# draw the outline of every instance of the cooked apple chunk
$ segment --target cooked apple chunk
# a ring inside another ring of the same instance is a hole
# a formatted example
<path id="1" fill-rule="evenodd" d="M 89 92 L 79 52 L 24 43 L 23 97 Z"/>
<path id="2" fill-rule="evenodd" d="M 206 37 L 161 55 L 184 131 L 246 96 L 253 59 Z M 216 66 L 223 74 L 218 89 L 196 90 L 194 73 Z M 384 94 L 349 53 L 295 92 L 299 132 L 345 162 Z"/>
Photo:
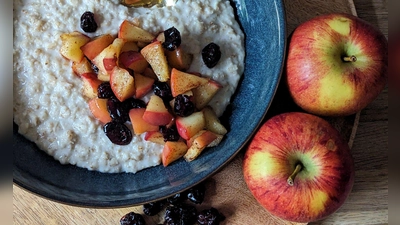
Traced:
<path id="1" fill-rule="evenodd" d="M 170 81 L 172 96 L 175 97 L 180 94 L 184 93 L 208 82 L 208 79 L 203 77 L 198 76 L 193 74 L 180 71 L 174 68 L 172 68 L 171 75 L 171 81 Z"/>
<path id="2" fill-rule="evenodd" d="M 162 162 L 165 167 L 172 163 L 173 162 L 184 156 L 187 151 L 188 148 L 185 142 L 181 141 L 167 141 L 166 143 L 165 141 L 164 147 L 162 151 Z"/>
<path id="3" fill-rule="evenodd" d="M 205 148 L 210 147 L 208 146 L 214 142 L 214 141 L 219 139 L 219 141 L 222 140 L 222 135 L 219 135 L 207 130 L 201 130 L 187 142 L 189 147 L 185 155 L 184 156 L 185 160 L 190 162 L 197 158 Z"/>
<path id="4" fill-rule="evenodd" d="M 194 101 L 196 108 L 199 110 L 203 109 L 213 98 L 216 94 L 223 86 L 216 81 L 211 79 L 209 79 L 207 83 L 201 85 L 196 88 L 193 89 Z"/>
<path id="5" fill-rule="evenodd" d="M 211 106 L 206 106 L 206 107 L 202 109 L 203 115 L 204 113 L 205 123 L 205 128 L 217 134 L 224 135 L 227 133 L 227 129 L 221 123 L 215 112 Z"/>
<path id="6" fill-rule="evenodd" d="M 72 62 L 72 66 L 71 66 L 74 73 L 79 76 L 82 76 L 82 74 L 89 73 L 94 73 L 94 71 L 89 60 L 85 57 L 79 62 L 75 61 Z"/>
<path id="7" fill-rule="evenodd" d="M 97 98 L 90 99 L 88 103 L 89 104 L 89 108 L 94 117 L 99 120 L 102 124 L 105 124 L 111 121 L 112 120 L 107 109 L 107 99 L 103 99 L 99 98 L 95 97 Z"/>
<path id="8" fill-rule="evenodd" d="M 98 79 L 96 74 L 94 73 L 85 73 L 81 75 L 81 76 L 83 83 L 83 94 L 90 99 L 97 97 L 98 93 L 98 86 L 103 82 Z"/>
<path id="9" fill-rule="evenodd" d="M 122 68 L 116 66 L 112 71 L 110 77 L 110 85 L 113 92 L 119 101 L 123 102 L 125 100 L 129 98 L 134 96 L 135 92 L 135 86 L 134 77 L 126 70 Z"/>
<path id="10" fill-rule="evenodd" d="M 179 46 L 179 47 L 172 51 L 165 51 L 168 63 L 173 68 L 175 68 L 179 70 L 184 71 L 188 70 L 192 62 L 193 56 L 192 54 L 189 54 L 183 50 L 181 46 Z"/>
<path id="11" fill-rule="evenodd" d="M 124 45 L 124 40 L 122 39 L 116 38 L 111 44 L 101 51 L 102 52 L 91 61 L 95 64 L 99 71 L 98 72 L 98 78 L 103 81 L 109 81 L 110 79 L 110 73 L 116 65 L 117 67 L 118 65 L 118 60 L 122 46 Z"/>
<path id="12" fill-rule="evenodd" d="M 195 112 L 190 115 L 186 117 L 183 117 L 177 116 L 175 121 L 177 129 L 179 134 L 183 139 L 188 140 L 196 134 L 196 133 L 205 128 L 205 120 L 204 115 L 202 111 L 198 111 L 200 112 Z"/>
<path id="13" fill-rule="evenodd" d="M 89 60 L 93 60 L 96 56 L 100 54 L 100 52 L 108 46 L 114 41 L 114 37 L 110 34 L 103 34 L 93 39 L 81 47 L 81 49 L 83 53 Z"/>
<path id="14" fill-rule="evenodd" d="M 152 95 L 149 100 L 147 104 L 146 111 L 144 112 L 143 119 L 147 122 L 154 125 L 159 126 L 167 125 L 170 124 L 173 119 L 173 117 L 166 107 L 163 101 L 160 97 L 156 95 Z"/>
<path id="15" fill-rule="evenodd" d="M 133 23 L 127 20 L 124 20 L 121 24 L 118 33 L 118 37 L 123 39 L 127 41 L 144 42 L 150 43 L 155 37 L 154 35 L 147 31 L 137 26 Z"/>
<path id="16" fill-rule="evenodd" d="M 142 48 L 140 52 L 150 65 L 157 76 L 159 81 L 164 82 L 168 81 L 170 77 L 170 72 L 166 57 L 161 42 L 157 41 L 156 41 L 149 44 L 147 45 L 143 48 Z"/>
<path id="17" fill-rule="evenodd" d="M 72 61 L 79 62 L 84 58 L 84 54 L 80 48 L 84 45 L 90 41 L 90 37 L 77 31 L 72 31 L 74 32 L 60 34 L 60 36 L 62 43 L 60 50 L 61 55 L 67 59 L 71 60 Z"/>
<path id="18" fill-rule="evenodd" d="M 129 111 L 130 122 L 131 120 L 132 124 L 132 125 L 134 133 L 137 135 L 147 132 L 152 131 L 158 131 L 159 129 L 159 127 L 148 123 L 144 120 L 143 119 L 143 115 L 146 109 L 144 108 L 134 108 Z"/>

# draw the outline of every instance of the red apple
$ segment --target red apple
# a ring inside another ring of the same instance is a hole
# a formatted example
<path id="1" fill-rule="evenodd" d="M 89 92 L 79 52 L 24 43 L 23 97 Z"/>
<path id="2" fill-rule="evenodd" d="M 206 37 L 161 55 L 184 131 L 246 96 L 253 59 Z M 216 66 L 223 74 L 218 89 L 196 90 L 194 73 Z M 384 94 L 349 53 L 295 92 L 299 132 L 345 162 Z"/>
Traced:
<path id="1" fill-rule="evenodd" d="M 81 47 L 81 49 L 83 53 L 89 60 L 93 60 L 96 56 L 100 54 L 100 52 L 108 46 L 114 41 L 114 37 L 110 34 L 103 34 L 93 39 Z"/>
<path id="2" fill-rule="evenodd" d="M 202 111 L 198 111 L 200 112 L 195 112 L 190 115 L 186 117 L 182 117 L 178 116 L 175 119 L 176 126 L 179 134 L 183 139 L 188 140 L 191 138 L 200 131 L 205 128 L 205 119 L 204 115 Z"/>
<path id="3" fill-rule="evenodd" d="M 256 133 L 246 150 L 243 161 L 243 171 L 245 181 L 250 191 L 261 205 L 272 214 L 286 220 L 303 223 L 320 220 L 335 212 L 345 201 L 351 191 L 354 181 L 354 164 L 348 144 L 344 141 L 340 133 L 325 120 L 312 114 L 296 112 L 290 112 L 277 115 L 266 121 Z"/>
<path id="4" fill-rule="evenodd" d="M 139 73 L 143 73 L 144 71 L 149 65 L 148 63 L 141 53 L 137 51 L 125 51 L 120 54 L 119 60 L 122 65 L 126 68 L 132 69 L 135 72 Z"/>
<path id="5" fill-rule="evenodd" d="M 143 115 L 143 120 L 144 120 L 148 123 L 157 126 L 161 126 L 169 124 L 173 121 L 173 117 L 172 115 L 166 107 L 161 97 L 152 94 L 147 104 L 146 109 Z"/>
<path id="6" fill-rule="evenodd" d="M 344 116 L 356 113 L 373 101 L 386 85 L 388 76 L 388 45 L 387 40 L 381 32 L 370 24 L 352 15 L 344 14 L 329 14 L 315 17 L 299 25 L 294 31 L 289 42 L 286 70 L 288 89 L 296 104 L 308 112 L 323 116 Z"/>

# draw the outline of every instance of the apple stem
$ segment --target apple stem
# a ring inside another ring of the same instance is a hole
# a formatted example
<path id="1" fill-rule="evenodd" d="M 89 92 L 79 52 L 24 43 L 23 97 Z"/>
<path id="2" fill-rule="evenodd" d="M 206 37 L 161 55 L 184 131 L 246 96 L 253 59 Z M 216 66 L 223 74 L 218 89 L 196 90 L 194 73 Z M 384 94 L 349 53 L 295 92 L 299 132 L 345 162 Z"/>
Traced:
<path id="1" fill-rule="evenodd" d="M 352 55 L 353 56 L 347 56 L 343 57 L 343 61 L 346 62 L 356 62 L 357 60 L 356 56 Z"/>
<path id="2" fill-rule="evenodd" d="M 295 169 L 292 174 L 291 174 L 287 180 L 287 183 L 291 186 L 295 185 L 294 184 L 294 179 L 298 173 L 302 170 L 302 164 L 300 163 L 298 163 L 295 168 Z"/>

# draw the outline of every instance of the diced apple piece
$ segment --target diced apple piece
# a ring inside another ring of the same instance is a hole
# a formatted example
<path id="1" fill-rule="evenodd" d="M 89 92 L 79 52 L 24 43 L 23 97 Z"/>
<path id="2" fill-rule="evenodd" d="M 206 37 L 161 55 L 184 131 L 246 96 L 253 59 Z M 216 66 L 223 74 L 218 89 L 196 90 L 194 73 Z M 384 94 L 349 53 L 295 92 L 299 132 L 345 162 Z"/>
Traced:
<path id="1" fill-rule="evenodd" d="M 164 32 L 160 32 L 156 37 L 157 38 L 154 40 L 159 41 L 162 43 L 165 42 L 165 37 Z"/>
<path id="2" fill-rule="evenodd" d="M 202 109 L 202 110 L 205 120 L 205 128 L 208 130 L 217 134 L 224 135 L 227 133 L 227 129 L 220 123 L 220 121 L 215 112 L 211 106 L 207 106 Z"/>
<path id="3" fill-rule="evenodd" d="M 190 115 L 186 117 L 182 117 L 178 116 L 176 118 L 176 126 L 179 134 L 183 139 L 188 140 L 196 134 L 196 133 L 205 128 L 205 118 L 202 111 L 198 111 L 200 112 L 195 112 Z"/>
<path id="4" fill-rule="evenodd" d="M 149 131 L 145 133 L 144 140 L 159 144 L 164 145 L 165 143 L 164 138 L 161 132 L 157 131 Z"/>
<path id="5" fill-rule="evenodd" d="M 90 41 L 90 37 L 77 31 L 72 31 L 74 32 L 60 34 L 60 37 L 62 42 L 60 50 L 61 55 L 67 59 L 72 61 L 79 62 L 84 58 L 84 54 L 80 48 L 84 45 Z"/>
<path id="6" fill-rule="evenodd" d="M 215 140 L 218 138 L 217 134 L 207 130 L 200 130 L 192 139 L 191 137 L 190 146 L 187 152 L 184 156 L 185 160 L 190 162 L 197 158 L 204 149 Z"/>
<path id="7" fill-rule="evenodd" d="M 121 53 L 119 58 L 120 62 L 123 67 L 131 69 L 135 72 L 139 73 L 143 73 L 145 69 L 150 65 L 140 52 L 136 51 L 126 51 Z"/>
<path id="8" fill-rule="evenodd" d="M 93 39 L 81 47 L 81 49 L 83 53 L 89 60 L 93 60 L 96 56 L 100 54 L 100 52 L 108 46 L 114 41 L 114 37 L 110 34 L 103 34 Z"/>
<path id="9" fill-rule="evenodd" d="M 127 20 L 124 20 L 121 24 L 118 33 L 118 37 L 123 39 L 127 41 L 136 41 L 134 42 L 140 41 L 149 43 L 150 42 L 155 38 L 155 36 L 147 31 L 137 26 L 131 22 Z"/>
<path id="10" fill-rule="evenodd" d="M 110 77 L 110 86 L 118 100 L 122 102 L 123 101 L 129 98 L 134 96 L 135 92 L 135 86 L 134 77 L 126 70 L 117 66 L 112 70 Z"/>
<path id="11" fill-rule="evenodd" d="M 197 87 L 201 85 L 203 85 L 207 83 L 209 79 L 192 74 L 181 71 L 174 68 L 172 68 L 171 75 L 171 88 L 172 96 L 174 97 L 187 91 Z"/>
<path id="12" fill-rule="evenodd" d="M 91 65 L 91 62 L 85 57 L 79 62 L 73 61 L 72 64 L 72 69 L 75 74 L 79 76 L 82 76 L 82 74 L 89 73 L 94 73 L 93 69 Z"/>
<path id="13" fill-rule="evenodd" d="M 98 74 L 98 78 L 103 81 L 109 81 L 110 79 L 110 74 L 114 67 L 119 65 L 118 64 L 118 58 L 120 54 L 121 49 L 124 44 L 124 40 L 119 38 L 116 38 L 111 44 L 101 51 L 101 53 L 95 57 L 92 61 L 97 67 L 99 69 Z"/>
<path id="14" fill-rule="evenodd" d="M 163 100 L 158 96 L 156 95 L 151 95 L 151 96 L 148 103 L 147 104 L 146 111 L 144 112 L 143 119 L 147 122 L 153 125 L 160 126 L 170 124 L 170 123 L 173 119 L 173 117 L 164 104 Z"/>
<path id="15" fill-rule="evenodd" d="M 146 109 L 144 108 L 134 108 L 129 111 L 130 122 L 131 120 L 132 124 L 132 125 L 134 133 L 138 135 L 149 131 L 159 131 L 159 127 L 148 123 L 144 120 L 143 119 L 143 115 Z"/>
<path id="16" fill-rule="evenodd" d="M 164 166 L 165 167 L 177 160 L 183 156 L 184 156 L 187 151 L 188 148 L 185 142 L 181 141 L 167 141 L 166 143 L 165 141 L 164 147 L 162 151 L 162 162 Z"/>
<path id="17" fill-rule="evenodd" d="M 150 65 L 160 81 L 164 82 L 168 81 L 170 77 L 170 73 L 169 68 L 165 54 L 161 42 L 157 41 L 156 41 L 147 45 L 143 48 L 142 48 L 140 52 L 144 57 Z"/>
<path id="18" fill-rule="evenodd" d="M 121 50 L 121 54 L 122 52 L 131 51 L 139 51 L 139 47 L 138 47 L 136 42 L 132 41 L 128 41 L 126 42 L 125 42 Z"/>
<path id="19" fill-rule="evenodd" d="M 87 97 L 91 99 L 97 97 L 98 93 L 98 86 L 103 82 L 98 79 L 96 74 L 94 73 L 85 73 L 81 75 L 81 77 L 83 81 L 83 94 Z"/>
<path id="20" fill-rule="evenodd" d="M 89 104 L 89 108 L 94 117 L 99 120 L 102 124 L 105 124 L 111 121 L 112 120 L 107 109 L 107 99 L 102 99 L 95 97 L 97 98 L 90 99 L 88 103 Z"/>
<path id="21" fill-rule="evenodd" d="M 209 78 L 208 82 L 193 89 L 194 101 L 196 108 L 200 110 L 205 107 L 222 87 L 223 86 L 216 81 Z"/>
<path id="22" fill-rule="evenodd" d="M 147 77 L 152 78 L 156 80 L 158 80 L 158 78 L 156 74 L 154 72 L 152 68 L 148 67 L 147 67 L 142 74 Z"/>
<path id="23" fill-rule="evenodd" d="M 135 97 L 139 99 L 143 97 L 152 90 L 152 86 L 155 81 L 154 79 L 144 76 L 139 73 L 134 73 L 135 85 Z"/>
<path id="24" fill-rule="evenodd" d="M 192 54 L 189 54 L 182 50 L 181 46 L 180 46 L 173 51 L 165 51 L 168 63 L 173 68 L 175 68 L 179 70 L 184 71 L 188 70 L 192 62 L 193 56 Z"/>

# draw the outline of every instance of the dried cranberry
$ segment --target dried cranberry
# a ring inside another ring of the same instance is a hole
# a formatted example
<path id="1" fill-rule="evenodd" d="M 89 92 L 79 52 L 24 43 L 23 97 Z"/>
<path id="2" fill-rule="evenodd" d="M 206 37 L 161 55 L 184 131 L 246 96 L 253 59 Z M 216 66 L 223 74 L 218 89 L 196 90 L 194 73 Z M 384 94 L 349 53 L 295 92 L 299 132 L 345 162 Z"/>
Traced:
<path id="1" fill-rule="evenodd" d="M 180 33 L 175 27 L 171 27 L 164 31 L 164 34 L 165 40 L 162 45 L 163 45 L 163 47 L 170 51 L 172 51 L 179 47 L 181 43 L 181 37 Z"/>
<path id="2" fill-rule="evenodd" d="M 173 99 L 171 90 L 169 84 L 165 82 L 157 81 L 153 83 L 153 90 L 154 94 L 162 98 L 164 102 L 168 102 Z"/>
<path id="3" fill-rule="evenodd" d="M 187 198 L 191 201 L 196 204 L 200 204 L 204 201 L 205 193 L 206 188 L 204 183 L 201 183 L 191 188 L 187 191 Z"/>
<path id="4" fill-rule="evenodd" d="M 177 205 L 171 205 L 166 208 L 165 216 L 165 220 L 164 224 L 171 225 L 191 225 L 195 223 L 197 215 L 197 211 L 195 207 L 190 205 L 184 204 L 181 204 Z"/>
<path id="5" fill-rule="evenodd" d="M 167 198 L 166 201 L 171 204 L 176 204 L 181 203 L 185 200 L 187 199 L 187 195 L 184 193 L 176 193 L 176 194 Z"/>
<path id="6" fill-rule="evenodd" d="M 146 223 L 142 215 L 134 212 L 130 212 L 123 216 L 120 220 L 120 225 L 145 225 Z"/>
<path id="7" fill-rule="evenodd" d="M 163 136 L 165 142 L 168 141 L 178 141 L 180 137 L 180 136 L 177 130 L 176 125 L 171 125 L 170 127 L 162 126 L 161 125 L 159 130 Z"/>
<path id="8" fill-rule="evenodd" d="M 129 109 L 127 109 L 125 105 L 116 98 L 117 97 L 111 96 L 107 101 L 107 108 L 111 118 L 112 118 L 112 120 L 124 123 L 124 122 L 129 121 Z"/>
<path id="9" fill-rule="evenodd" d="M 98 27 L 94 17 L 94 13 L 89 11 L 87 11 L 83 13 L 80 19 L 80 25 L 83 31 L 90 33 L 94 32 L 96 31 Z"/>
<path id="10" fill-rule="evenodd" d="M 143 100 L 134 98 L 129 98 L 123 102 L 124 106 L 126 109 L 128 111 L 133 108 L 144 108 L 146 107 L 146 103 Z"/>
<path id="11" fill-rule="evenodd" d="M 174 106 L 174 110 L 175 114 L 182 117 L 186 117 L 192 114 L 195 110 L 195 106 L 193 102 L 191 100 L 190 96 L 181 94 L 175 97 Z"/>
<path id="12" fill-rule="evenodd" d="M 203 225 L 219 225 L 224 219 L 225 221 L 225 216 L 216 209 L 212 207 L 211 208 L 203 210 L 198 214 L 197 219 L 198 224 Z"/>
<path id="13" fill-rule="evenodd" d="M 158 214 L 163 208 L 166 202 L 165 200 L 161 200 L 159 201 L 158 201 L 147 203 L 143 205 L 143 211 L 145 215 L 152 216 Z"/>
<path id="14" fill-rule="evenodd" d="M 202 57 L 203 61 L 208 68 L 212 68 L 213 67 L 217 64 L 221 57 L 221 53 L 219 45 L 215 44 L 216 43 L 211 42 L 203 48 L 202 53 Z"/>
<path id="15" fill-rule="evenodd" d="M 111 122 L 106 123 L 103 128 L 103 130 L 111 142 L 118 145 L 126 145 L 130 143 L 132 139 L 132 134 L 129 128 L 124 124 L 120 122 L 115 121 L 111 121 Z"/>
<path id="16" fill-rule="evenodd" d="M 102 99 L 112 98 L 110 97 L 114 96 L 114 92 L 112 91 L 111 86 L 109 82 L 105 82 L 101 83 L 98 87 L 98 98 L 104 98 Z"/>

